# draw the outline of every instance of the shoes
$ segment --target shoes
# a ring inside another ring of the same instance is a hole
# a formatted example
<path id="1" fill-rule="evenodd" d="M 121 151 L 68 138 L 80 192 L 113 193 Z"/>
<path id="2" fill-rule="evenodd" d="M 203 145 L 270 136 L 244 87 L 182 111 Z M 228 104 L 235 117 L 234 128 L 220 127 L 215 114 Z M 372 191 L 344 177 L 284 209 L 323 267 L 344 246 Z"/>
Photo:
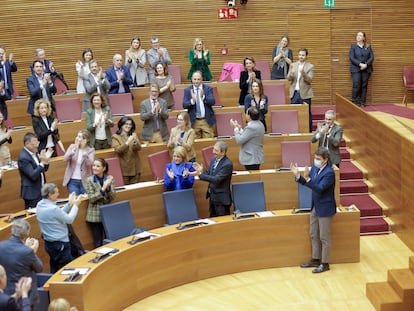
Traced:
<path id="1" fill-rule="evenodd" d="M 299 266 L 302 268 L 319 267 L 320 263 L 320 260 L 318 259 L 312 259 L 305 263 L 303 263 Z"/>
<path id="2" fill-rule="evenodd" d="M 363 104 L 362 102 L 360 105 L 361 108 L 364 108 L 365 106 L 364 102 Z"/>
<path id="3" fill-rule="evenodd" d="M 318 267 L 313 270 L 312 269 L 312 273 L 320 273 L 330 270 L 329 265 L 329 263 L 321 263 Z"/>

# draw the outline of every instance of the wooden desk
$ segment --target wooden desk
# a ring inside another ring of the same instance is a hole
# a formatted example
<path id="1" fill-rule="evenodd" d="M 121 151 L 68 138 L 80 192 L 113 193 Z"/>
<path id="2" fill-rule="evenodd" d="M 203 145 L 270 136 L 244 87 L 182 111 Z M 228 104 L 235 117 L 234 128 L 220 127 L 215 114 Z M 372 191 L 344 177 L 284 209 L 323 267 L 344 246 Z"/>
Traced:
<path id="1" fill-rule="evenodd" d="M 248 219 L 233 221 L 230 216 L 215 218 L 218 223 L 180 231 L 176 230 L 174 226 L 161 228 L 151 231 L 161 234 L 162 236 L 134 245 L 128 244 L 130 237 L 106 245 L 121 251 L 99 263 L 90 263 L 89 260 L 96 256 L 93 252 L 84 255 L 66 266 L 70 268 L 89 268 L 92 269 L 77 282 L 63 282 L 64 276 L 58 273 L 52 276 L 46 285 L 50 292 L 50 299 L 62 297 L 67 299 L 80 310 L 106 310 L 110 305 L 113 310 L 120 310 L 144 298 L 173 287 L 200 280 L 227 274 L 259 269 L 296 266 L 310 257 L 309 214 L 291 214 L 290 210 L 278 210 L 274 217 Z M 341 212 L 334 217 L 332 228 L 332 246 L 330 263 L 336 264 L 341 263 L 358 262 L 360 258 L 359 241 L 359 211 Z"/>

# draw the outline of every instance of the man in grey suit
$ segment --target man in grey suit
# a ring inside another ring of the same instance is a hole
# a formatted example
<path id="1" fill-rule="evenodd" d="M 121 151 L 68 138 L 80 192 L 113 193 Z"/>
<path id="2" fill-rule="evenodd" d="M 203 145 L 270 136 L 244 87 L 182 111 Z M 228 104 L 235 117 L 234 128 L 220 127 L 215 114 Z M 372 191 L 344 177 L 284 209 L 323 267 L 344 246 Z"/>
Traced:
<path id="1" fill-rule="evenodd" d="M 159 97 L 160 90 L 158 85 L 154 84 L 151 84 L 150 89 L 150 97 L 141 102 L 140 115 L 141 119 L 144 123 L 142 130 L 141 135 L 144 141 L 156 143 L 162 143 L 168 140 L 169 133 L 166 121 L 169 118 L 167 102 L 163 99 Z"/>
<path id="2" fill-rule="evenodd" d="M 90 96 L 94 93 L 99 93 L 103 95 L 106 100 L 108 105 L 110 106 L 109 98 L 108 93 L 110 89 L 110 84 L 106 77 L 105 73 L 102 71 L 102 67 L 99 67 L 96 60 L 91 60 L 89 64 L 90 69 L 90 73 L 84 77 L 82 77 L 85 90 L 84 101 L 82 111 L 86 112 L 89 107 L 90 109 Z"/>
<path id="3" fill-rule="evenodd" d="M 319 123 L 317 129 L 314 134 L 312 138 L 312 143 L 318 142 L 318 146 L 327 148 L 329 151 L 329 158 L 331 163 L 336 165 L 339 169 L 341 158 L 339 147 L 343 134 L 343 130 L 341 126 L 335 123 L 336 118 L 336 114 L 334 110 L 329 110 L 325 112 L 325 122 Z"/>
<path id="4" fill-rule="evenodd" d="M 260 113 L 256 107 L 249 107 L 246 112 L 246 117 L 247 125 L 244 129 L 238 124 L 237 120 L 230 120 L 230 124 L 233 125 L 236 142 L 240 145 L 239 162 L 244 165 L 246 170 L 259 170 L 261 165 L 264 161 L 263 143 L 265 131 L 263 123 L 259 121 Z"/>
<path id="5" fill-rule="evenodd" d="M 13 224 L 11 230 L 12 236 L 7 240 L 0 242 L 0 265 L 3 266 L 7 273 L 7 285 L 4 291 L 6 294 L 11 295 L 15 293 L 16 287 L 21 277 L 32 277 L 32 287 L 30 293 L 31 306 L 34 306 L 37 301 L 37 286 L 35 274 L 43 271 L 43 264 L 36 254 L 39 244 L 38 240 L 33 238 L 29 238 L 30 228 L 30 224 L 24 220 L 16 220 Z"/>

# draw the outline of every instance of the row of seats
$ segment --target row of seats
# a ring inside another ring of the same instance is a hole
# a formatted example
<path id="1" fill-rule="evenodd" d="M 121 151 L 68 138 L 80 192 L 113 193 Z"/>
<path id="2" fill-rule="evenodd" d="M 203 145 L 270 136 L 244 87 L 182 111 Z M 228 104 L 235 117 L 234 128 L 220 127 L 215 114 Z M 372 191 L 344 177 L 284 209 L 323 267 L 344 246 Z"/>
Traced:
<path id="1" fill-rule="evenodd" d="M 111 242 L 131 235 L 138 229 L 135 224 L 131 209 L 130 203 L 127 199 L 119 202 L 102 205 L 100 208 L 101 215 L 106 237 L 106 242 Z M 173 225 L 185 222 L 194 221 L 199 219 L 198 211 L 193 188 L 181 190 L 164 192 L 163 196 L 164 210 L 167 222 L 167 225 Z M 263 181 L 254 181 L 250 182 L 238 182 L 232 184 L 232 192 L 235 217 L 239 214 L 262 212 L 266 210 L 266 204 Z M 311 206 L 311 192 L 308 187 L 299 186 L 298 191 L 299 209 L 309 211 Z M 254 196 L 250 195 L 255 192 Z"/>

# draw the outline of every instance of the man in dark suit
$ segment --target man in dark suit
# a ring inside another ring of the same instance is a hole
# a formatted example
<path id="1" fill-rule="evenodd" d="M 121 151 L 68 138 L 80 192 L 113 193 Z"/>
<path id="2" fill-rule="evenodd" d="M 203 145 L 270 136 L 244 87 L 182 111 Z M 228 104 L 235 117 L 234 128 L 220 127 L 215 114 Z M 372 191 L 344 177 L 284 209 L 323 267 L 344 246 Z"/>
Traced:
<path id="1" fill-rule="evenodd" d="M 26 84 L 29 91 L 30 97 L 27 112 L 32 115 L 34 115 L 34 105 L 37 100 L 42 98 L 46 99 L 51 103 L 51 107 L 53 111 L 57 111 L 55 109 L 54 100 L 52 96 L 53 93 L 56 93 L 56 87 L 52 81 L 51 74 L 44 72 L 44 65 L 41 61 L 35 60 L 33 63 L 34 74 L 26 78 Z"/>
<path id="2" fill-rule="evenodd" d="M 340 166 L 341 158 L 340 152 L 339 148 L 343 133 L 343 129 L 340 125 L 335 123 L 336 115 L 335 110 L 328 110 L 325 114 L 325 123 L 318 123 L 317 129 L 314 134 L 311 140 L 313 144 L 314 143 L 318 142 L 318 146 L 328 148 L 329 152 L 329 156 L 330 162 L 338 167 Z"/>
<path id="3" fill-rule="evenodd" d="M 215 103 L 215 99 L 213 93 L 213 89 L 209 86 L 205 84 L 202 84 L 202 73 L 199 71 L 195 71 L 192 76 L 192 81 L 193 85 L 186 88 L 185 87 L 183 101 L 183 108 L 188 110 L 192 126 L 196 134 L 196 138 L 210 138 L 214 137 L 214 127 L 216 120 L 214 112 L 212 107 Z"/>
<path id="4" fill-rule="evenodd" d="M 28 298 L 28 294 L 31 288 L 32 278 L 28 277 L 22 277 L 16 285 L 16 292 L 12 295 L 8 295 L 2 291 L 6 288 L 7 280 L 7 275 L 4 267 L 0 265 L 0 310 L 13 311 L 31 311 L 30 299 Z M 21 307 L 15 302 L 21 298 Z"/>
<path id="5" fill-rule="evenodd" d="M 168 141 L 169 131 L 166 122 L 169 116 L 167 102 L 163 99 L 159 97 L 160 90 L 158 84 L 152 84 L 150 87 L 150 97 L 141 102 L 140 113 L 141 120 L 145 122 L 142 129 L 141 135 L 144 141 L 160 143 Z"/>
<path id="6" fill-rule="evenodd" d="M 233 163 L 226 155 L 228 147 L 226 143 L 222 141 L 218 141 L 214 146 L 213 153 L 215 157 L 211 160 L 209 168 L 203 172 L 203 166 L 196 162 L 193 165 L 195 172 L 189 172 L 193 176 L 199 176 L 199 180 L 208 181 L 209 183 L 208 189 L 206 194 L 206 198 L 210 198 L 209 211 L 209 217 L 216 217 L 230 214 L 230 207 L 232 203 L 231 192 L 230 188 L 233 169 Z"/>
<path id="7" fill-rule="evenodd" d="M 91 107 L 90 100 L 90 96 L 94 93 L 98 93 L 102 94 L 105 98 L 110 107 L 110 103 L 108 93 L 111 87 L 109 82 L 106 77 L 106 74 L 102 72 L 102 68 L 98 66 L 97 60 L 91 60 L 89 63 L 90 73 L 86 77 L 82 77 L 85 90 L 84 101 L 82 111 L 87 111 L 87 109 Z"/>
<path id="8" fill-rule="evenodd" d="M 0 241 L 0 265 L 2 265 L 7 272 L 8 279 L 5 291 L 6 294 L 11 295 L 15 293 L 16 289 L 16 285 L 19 281 L 21 277 L 32 277 L 32 284 L 30 296 L 31 305 L 35 305 L 37 301 L 37 285 L 35 273 L 43 272 L 43 264 L 36 254 L 39 244 L 38 240 L 33 238 L 29 238 L 30 230 L 30 224 L 25 220 L 16 220 L 13 224 L 11 230 L 11 236 L 8 240 Z"/>
<path id="9" fill-rule="evenodd" d="M 8 117 L 8 112 L 7 108 L 6 101 L 11 99 L 14 92 L 13 82 L 11 73 L 17 71 L 17 66 L 13 59 L 13 55 L 11 52 L 7 60 L 6 54 L 6 50 L 4 46 L 0 46 L 0 109 L 6 121 Z"/>
<path id="10" fill-rule="evenodd" d="M 130 93 L 130 85 L 134 84 L 128 67 L 123 64 L 123 60 L 122 55 L 116 53 L 113 57 L 113 66 L 107 69 L 106 73 L 106 77 L 109 82 L 111 87 L 110 86 L 109 94 Z"/>
<path id="11" fill-rule="evenodd" d="M 24 135 L 24 147 L 18 158 L 18 165 L 21 181 L 21 196 L 25 202 L 25 208 L 35 207 L 37 203 L 41 200 L 41 187 L 46 181 L 44 172 L 48 170 L 50 157 L 53 153 L 53 149 L 46 150 L 42 150 L 40 154 L 37 153 L 39 142 L 36 135 L 33 133 L 29 132 Z"/>
<path id="12" fill-rule="evenodd" d="M 305 168 L 303 176 L 301 175 L 297 164 L 291 163 L 291 170 L 295 176 L 296 181 L 312 189 L 312 206 L 310 214 L 310 234 L 312 246 L 312 256 L 311 260 L 305 263 L 301 264 L 301 268 L 316 267 L 311 271 L 314 273 L 320 273 L 329 270 L 329 258 L 331 246 L 331 225 L 333 217 L 336 213 L 335 190 L 335 174 L 329 161 L 329 151 L 323 147 L 319 147 L 314 154 L 314 164 L 309 172 L 308 166 Z"/>

